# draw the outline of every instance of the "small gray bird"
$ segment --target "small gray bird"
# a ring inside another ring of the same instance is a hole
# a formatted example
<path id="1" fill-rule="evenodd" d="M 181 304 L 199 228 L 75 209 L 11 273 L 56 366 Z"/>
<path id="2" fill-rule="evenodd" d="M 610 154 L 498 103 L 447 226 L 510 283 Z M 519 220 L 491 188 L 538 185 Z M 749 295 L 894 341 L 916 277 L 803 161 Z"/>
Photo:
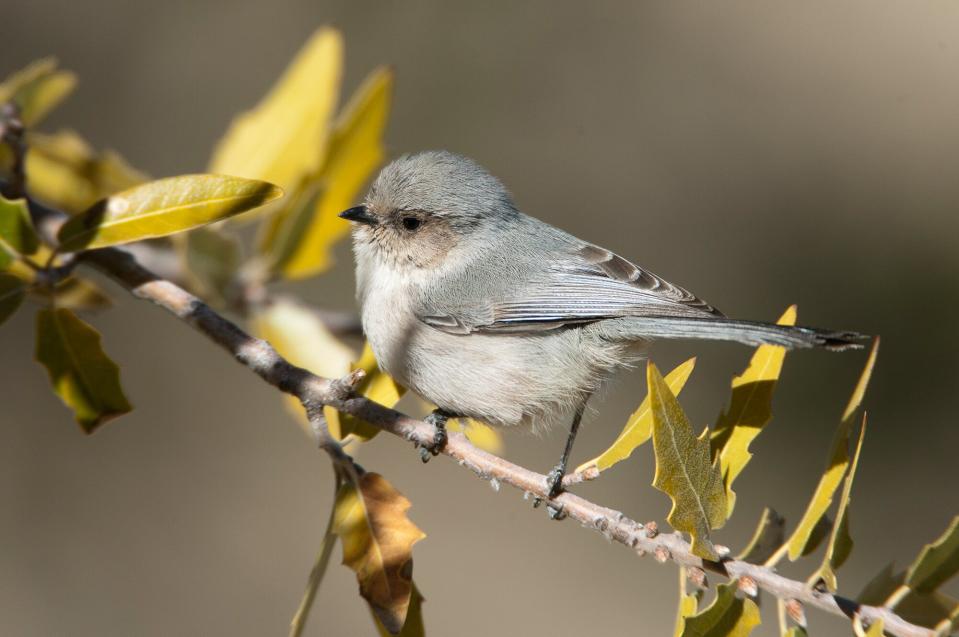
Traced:
<path id="1" fill-rule="evenodd" d="M 363 329 L 382 370 L 439 408 L 428 418 L 436 428 L 436 445 L 423 453 L 424 461 L 444 444 L 446 419 L 466 416 L 495 426 L 544 428 L 557 423 L 571 423 L 563 457 L 547 476 L 550 498 L 559 493 L 574 439 L 588 399 L 615 370 L 638 360 L 651 339 L 708 339 L 799 348 L 819 347 L 836 350 L 859 347 L 860 334 L 729 319 L 698 297 L 613 253 L 520 212 L 503 184 L 472 160 L 442 150 L 402 156 L 381 170 L 363 204 L 340 214 L 352 222 L 357 282 Z"/>

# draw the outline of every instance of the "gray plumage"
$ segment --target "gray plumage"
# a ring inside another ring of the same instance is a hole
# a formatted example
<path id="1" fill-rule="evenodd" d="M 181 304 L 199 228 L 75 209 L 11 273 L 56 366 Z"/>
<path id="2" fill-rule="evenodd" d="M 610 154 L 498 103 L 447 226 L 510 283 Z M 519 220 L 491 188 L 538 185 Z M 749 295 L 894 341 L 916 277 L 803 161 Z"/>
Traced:
<path id="1" fill-rule="evenodd" d="M 689 292 L 607 250 L 584 241 L 518 211 L 504 186 L 475 162 L 447 152 L 435 151 L 400 157 L 381 171 L 362 206 L 342 214 L 353 220 L 358 292 L 364 331 L 381 366 L 398 381 L 449 413 L 470 417 L 498 426 L 546 426 L 567 421 L 581 411 L 589 396 L 616 370 L 639 359 L 650 339 L 685 338 L 735 341 L 752 345 L 768 343 L 794 348 L 819 347 L 837 350 L 855 346 L 856 334 L 733 320 Z"/>

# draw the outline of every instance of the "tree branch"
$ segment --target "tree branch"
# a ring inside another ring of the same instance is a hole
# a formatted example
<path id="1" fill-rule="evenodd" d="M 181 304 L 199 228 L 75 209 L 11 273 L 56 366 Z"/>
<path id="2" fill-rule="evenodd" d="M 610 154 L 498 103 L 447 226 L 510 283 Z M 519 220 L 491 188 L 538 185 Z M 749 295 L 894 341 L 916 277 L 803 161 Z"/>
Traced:
<path id="1" fill-rule="evenodd" d="M 289 363 L 266 341 L 253 337 L 185 290 L 168 281 L 158 278 L 138 264 L 132 255 L 116 249 L 104 249 L 84 253 L 81 259 L 117 281 L 137 297 L 154 303 L 169 311 L 230 353 L 236 360 L 279 390 L 296 396 L 304 406 L 317 431 L 320 445 L 340 463 L 348 457 L 326 431 L 325 423 L 317 424 L 323 404 L 360 418 L 383 430 L 420 445 L 430 445 L 433 440 L 433 429 L 429 424 L 349 393 L 358 378 L 355 374 L 339 381 L 322 378 Z M 570 492 L 564 492 L 549 502 L 567 516 L 640 554 L 652 553 L 661 561 L 671 560 L 681 566 L 701 568 L 734 579 L 748 577 L 761 589 L 782 600 L 794 600 L 834 615 L 852 618 L 858 615 L 865 625 L 883 619 L 886 632 L 899 637 L 934 637 L 936 631 L 909 623 L 887 608 L 861 605 L 853 600 L 811 588 L 805 583 L 778 575 L 772 568 L 732 559 L 710 562 L 693 555 L 689 544 L 679 533 L 657 534 L 655 523 L 642 524 L 617 511 L 592 502 Z M 547 500 L 546 477 L 475 447 L 461 433 L 451 432 L 442 452 L 484 479 L 512 486 L 536 498 Z"/>

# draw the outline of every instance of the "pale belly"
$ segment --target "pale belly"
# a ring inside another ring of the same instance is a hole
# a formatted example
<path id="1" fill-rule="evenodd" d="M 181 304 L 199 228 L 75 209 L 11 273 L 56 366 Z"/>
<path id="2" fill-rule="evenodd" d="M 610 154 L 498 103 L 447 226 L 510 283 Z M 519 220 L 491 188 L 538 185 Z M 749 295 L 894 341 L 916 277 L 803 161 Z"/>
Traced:
<path id="1" fill-rule="evenodd" d="M 457 415 L 474 418 L 495 426 L 526 426 L 539 429 L 568 421 L 623 358 L 621 346 L 596 342 L 587 330 L 568 330 L 530 335 L 448 334 L 420 322 L 404 302 L 402 294 L 385 294 L 382 289 L 380 294 L 368 296 L 363 311 L 364 331 L 381 367 L 401 384 L 443 409 Z"/>

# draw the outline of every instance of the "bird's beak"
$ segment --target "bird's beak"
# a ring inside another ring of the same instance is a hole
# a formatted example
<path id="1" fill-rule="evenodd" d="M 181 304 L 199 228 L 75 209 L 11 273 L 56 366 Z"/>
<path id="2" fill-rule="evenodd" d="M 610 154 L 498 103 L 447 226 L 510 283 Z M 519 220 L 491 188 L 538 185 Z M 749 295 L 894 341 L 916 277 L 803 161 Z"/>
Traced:
<path id="1" fill-rule="evenodd" d="M 376 217 L 369 212 L 366 206 L 360 205 L 341 212 L 338 216 L 344 219 L 368 225 L 376 225 L 377 221 Z"/>

